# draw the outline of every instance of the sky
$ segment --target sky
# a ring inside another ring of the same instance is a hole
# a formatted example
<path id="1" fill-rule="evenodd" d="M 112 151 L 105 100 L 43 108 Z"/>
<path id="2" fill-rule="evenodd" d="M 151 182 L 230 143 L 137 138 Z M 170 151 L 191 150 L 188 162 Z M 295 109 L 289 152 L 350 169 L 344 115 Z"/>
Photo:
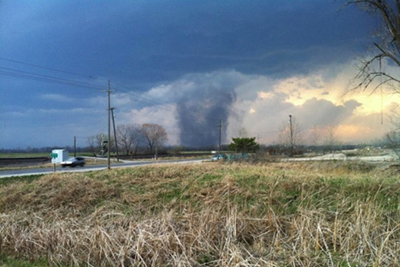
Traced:
<path id="1" fill-rule="evenodd" d="M 332 128 L 339 143 L 359 144 L 381 139 L 391 126 L 389 116 L 399 97 L 380 87 L 374 94 L 370 91 L 348 91 L 357 84 L 354 80 L 360 60 L 368 54 L 372 36 L 377 27 L 377 20 L 351 6 L 343 9 L 343 1 L 337 0 L 201 0 L 168 0 L 92 1 L 60 0 L 56 1 L 1 0 L 0 8 L 0 149 L 73 145 L 74 135 L 78 146 L 88 146 L 87 137 L 107 132 L 108 119 L 107 93 L 109 81 L 111 105 L 115 110 L 115 125 L 153 123 L 164 126 L 168 135 L 168 145 L 200 146 L 217 146 L 220 127 L 222 132 L 222 142 L 228 144 L 234 136 L 256 137 L 261 145 L 278 145 L 280 132 L 288 126 L 289 114 L 293 117 L 305 144 L 324 139 Z M 382 68 L 390 72 L 393 66 L 383 62 Z"/>

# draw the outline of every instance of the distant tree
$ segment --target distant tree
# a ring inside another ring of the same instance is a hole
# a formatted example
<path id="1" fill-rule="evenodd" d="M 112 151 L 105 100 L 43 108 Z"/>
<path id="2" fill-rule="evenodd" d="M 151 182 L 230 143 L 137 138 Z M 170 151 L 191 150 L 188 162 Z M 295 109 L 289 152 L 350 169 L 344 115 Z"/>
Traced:
<path id="1" fill-rule="evenodd" d="M 293 156 L 295 150 L 297 146 L 301 144 L 302 140 L 301 129 L 300 125 L 297 121 L 296 117 L 292 116 L 289 117 L 289 121 L 288 123 L 284 122 L 278 136 L 280 145 L 285 148 L 288 152 L 289 156 Z"/>
<path id="2" fill-rule="evenodd" d="M 400 76 L 399 71 L 393 74 L 384 72 L 380 67 L 382 60 L 386 60 L 393 65 L 400 67 L 400 0 L 348 0 L 345 5 L 354 5 L 379 20 L 380 25 L 373 37 L 373 44 L 371 56 L 362 61 L 356 78 L 361 83 L 356 87 L 361 87 L 366 90 L 373 82 L 377 80 L 373 89 L 374 90 L 378 88 L 381 84 L 390 84 L 394 90 L 395 93 L 400 93 L 399 89 L 400 83 Z"/>
<path id="3" fill-rule="evenodd" d="M 321 148 L 325 151 L 331 151 L 340 144 L 340 142 L 338 137 L 336 133 L 338 129 L 334 126 L 328 126 L 324 128 L 320 128 L 315 126 L 308 132 L 310 133 L 311 145 L 313 145 L 317 150 L 317 148 Z"/>
<path id="4" fill-rule="evenodd" d="M 389 117 L 392 125 L 391 127 L 392 129 L 388 132 L 385 134 L 384 138 L 388 146 L 388 147 L 392 148 L 394 152 L 398 155 L 398 156 L 400 160 L 400 129 L 400 119 L 399 104 L 393 104 L 391 108 L 391 113 Z"/>
<path id="5" fill-rule="evenodd" d="M 260 147 L 258 143 L 254 141 L 257 139 L 255 137 L 251 138 L 245 137 L 241 137 L 243 138 L 232 138 L 232 142 L 233 143 L 229 144 L 229 150 L 242 153 L 255 152 L 257 152 L 258 151 Z"/>
<path id="6" fill-rule="evenodd" d="M 141 125 L 140 132 L 147 144 L 149 148 L 150 153 L 156 152 L 155 153 L 157 157 L 158 148 L 162 146 L 164 142 L 168 140 L 168 137 L 166 132 L 164 128 L 161 126 L 157 124 L 150 124 L 146 123 Z"/>
<path id="7" fill-rule="evenodd" d="M 321 145 L 321 140 L 322 132 L 320 128 L 316 126 L 313 126 L 309 131 L 309 137 L 310 145 L 317 147 Z"/>
<path id="8" fill-rule="evenodd" d="M 386 133 L 385 137 L 388 142 L 390 147 L 395 148 L 397 148 L 399 146 L 400 140 L 400 133 L 395 131 L 391 131 L 387 133 Z"/>
<path id="9" fill-rule="evenodd" d="M 140 125 L 136 124 L 122 124 L 117 126 L 116 130 L 117 138 L 118 145 L 123 148 L 126 153 L 127 156 L 132 150 L 135 151 L 140 139 Z"/>
<path id="10" fill-rule="evenodd" d="M 95 135 L 94 135 L 87 138 L 87 141 L 90 148 L 93 154 L 96 154 L 96 152 L 99 152 L 104 155 L 105 154 L 108 152 L 108 146 L 104 144 L 104 140 L 108 142 L 108 136 L 102 133 L 100 133 Z M 110 147 L 111 147 L 114 145 L 113 138 L 111 138 Z"/>
<path id="11" fill-rule="evenodd" d="M 95 155 L 98 147 L 96 135 L 92 135 L 94 136 L 89 136 L 87 139 L 88 147 L 89 147 L 91 152 Z"/>
<path id="12" fill-rule="evenodd" d="M 329 126 L 325 128 L 325 135 L 323 141 L 324 150 L 327 151 L 333 151 L 339 144 L 339 142 L 337 134 L 336 135 L 337 128 L 333 126 Z"/>

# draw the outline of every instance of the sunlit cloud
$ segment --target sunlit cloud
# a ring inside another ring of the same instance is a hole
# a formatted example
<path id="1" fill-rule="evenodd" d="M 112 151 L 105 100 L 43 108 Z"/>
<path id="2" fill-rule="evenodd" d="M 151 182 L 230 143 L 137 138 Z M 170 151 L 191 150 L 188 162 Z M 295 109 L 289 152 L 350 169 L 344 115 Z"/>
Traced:
<path id="1" fill-rule="evenodd" d="M 257 92 L 256 97 L 252 99 L 241 100 L 239 92 L 234 108 L 237 112 L 231 117 L 228 132 L 233 136 L 238 133 L 240 128 L 244 127 L 249 133 L 259 137 L 263 141 L 267 143 L 273 143 L 278 141 L 277 136 L 281 127 L 287 120 L 289 114 L 294 115 L 302 126 L 302 130 L 306 133 L 313 127 L 324 129 L 328 127 L 336 127 L 337 134 L 342 142 L 367 142 L 382 137 L 388 125 L 382 126 L 382 113 L 388 113 L 392 102 L 400 100 L 397 95 L 376 92 L 371 94 L 361 90 L 357 90 L 347 93 L 352 88 L 351 81 L 357 70 L 353 60 L 340 66 L 341 72 L 338 66 L 330 66 L 308 75 L 295 76 L 284 79 L 273 80 L 266 78 L 258 84 L 249 76 L 253 86 L 252 90 Z M 268 80 L 268 86 L 266 86 L 265 80 Z"/>

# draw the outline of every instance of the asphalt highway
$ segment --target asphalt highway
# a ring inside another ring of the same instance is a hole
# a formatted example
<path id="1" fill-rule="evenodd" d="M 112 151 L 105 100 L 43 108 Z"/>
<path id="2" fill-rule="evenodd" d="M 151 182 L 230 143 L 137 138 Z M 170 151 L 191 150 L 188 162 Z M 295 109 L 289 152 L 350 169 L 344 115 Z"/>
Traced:
<path id="1" fill-rule="evenodd" d="M 50 168 L 21 169 L 19 170 L 8 170 L 0 171 L 0 178 L 4 178 L 22 176 L 26 176 L 47 174 L 57 172 L 59 173 L 64 172 L 86 172 L 102 170 L 107 170 L 107 164 L 103 164 L 99 165 L 89 165 L 82 167 L 69 167 L 63 168 L 57 165 L 54 171 L 54 167 Z M 180 160 L 163 160 L 141 161 L 126 161 L 119 163 L 111 162 L 111 168 L 135 167 L 142 166 L 157 164 L 179 164 L 196 163 L 200 163 L 204 161 L 204 159 L 185 159 Z"/>

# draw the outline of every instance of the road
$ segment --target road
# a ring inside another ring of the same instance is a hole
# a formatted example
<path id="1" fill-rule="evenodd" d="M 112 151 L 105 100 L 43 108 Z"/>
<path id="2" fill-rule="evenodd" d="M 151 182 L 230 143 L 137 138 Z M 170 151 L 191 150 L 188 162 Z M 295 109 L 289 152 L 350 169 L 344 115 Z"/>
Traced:
<path id="1" fill-rule="evenodd" d="M 181 160 L 160 160 L 154 161 L 156 160 L 148 161 L 123 161 L 125 162 L 111 164 L 112 169 L 118 168 L 129 167 L 134 167 L 150 165 L 155 164 L 179 164 L 196 163 L 200 163 L 204 161 L 204 159 L 183 159 Z M 10 170 L 0 171 L 0 178 L 4 178 L 20 176 L 40 175 L 44 174 L 53 173 L 55 168 L 51 168 L 40 168 L 32 169 Z M 59 173 L 64 172 L 85 172 L 103 170 L 107 169 L 107 164 L 103 164 L 99 165 L 91 165 L 83 167 L 79 167 L 69 168 L 71 167 L 62 168 L 59 166 L 57 166 L 55 171 Z"/>
<path id="2" fill-rule="evenodd" d="M 351 157 L 347 156 L 343 153 L 337 153 L 327 154 L 320 156 L 312 157 L 306 158 L 308 157 L 300 158 L 292 158 L 282 159 L 283 162 L 307 161 L 330 161 L 334 160 L 345 161 L 353 161 L 374 162 L 393 162 L 397 160 L 398 160 L 398 158 L 396 154 L 390 151 L 385 155 L 373 156 L 353 156 Z"/>
<path id="3" fill-rule="evenodd" d="M 378 156 L 358 157 L 348 157 L 342 153 L 330 154 L 326 154 L 326 155 L 308 158 L 292 158 L 282 159 L 281 161 L 285 162 L 304 161 L 328 161 L 332 160 L 353 161 L 380 162 L 392 162 L 397 160 L 398 158 L 396 154 L 390 151 L 383 155 Z M 196 163 L 200 163 L 208 159 L 182 159 L 180 160 L 158 160 L 136 161 L 123 161 L 119 163 L 112 162 L 111 167 L 112 169 L 116 168 L 131 167 L 143 166 L 155 164 L 177 164 Z M 3 178 L 20 176 L 39 175 L 46 174 L 54 172 L 54 168 L 37 168 L 35 169 L 9 170 L 5 171 L 0 171 L 0 179 Z M 107 164 L 102 164 L 100 165 L 91 165 L 83 167 L 68 168 L 62 168 L 58 165 L 55 172 L 86 172 L 92 171 L 103 170 L 107 169 Z"/>

